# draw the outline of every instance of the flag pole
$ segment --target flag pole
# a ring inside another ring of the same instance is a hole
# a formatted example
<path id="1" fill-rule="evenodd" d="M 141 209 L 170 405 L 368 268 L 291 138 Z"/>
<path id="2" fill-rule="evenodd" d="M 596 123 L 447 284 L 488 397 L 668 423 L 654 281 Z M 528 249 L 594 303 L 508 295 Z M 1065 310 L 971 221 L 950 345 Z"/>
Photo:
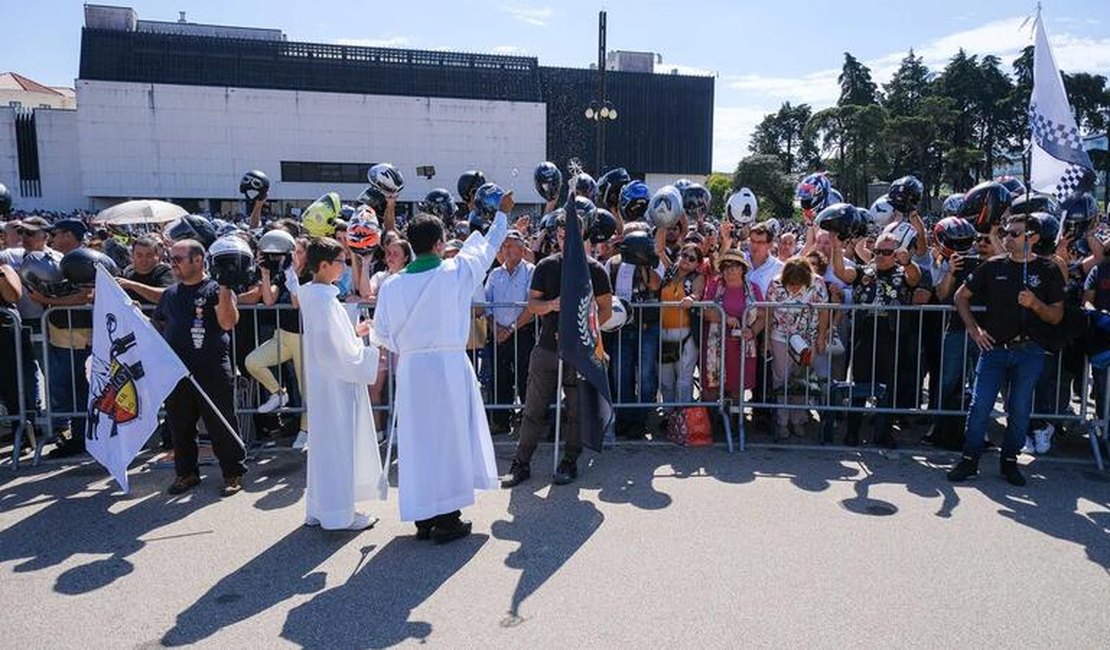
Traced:
<path id="1" fill-rule="evenodd" d="M 553 456 L 553 474 L 558 471 L 558 467 L 559 451 L 561 428 L 562 388 L 564 364 L 563 359 L 560 357 L 558 361 L 556 399 L 555 428 L 555 436 Z"/>
<path id="2" fill-rule="evenodd" d="M 238 432 L 234 429 L 215 405 L 207 393 L 202 388 L 197 381 L 191 372 L 186 378 L 189 380 L 208 406 L 216 415 L 219 420 L 232 435 L 239 436 Z"/>

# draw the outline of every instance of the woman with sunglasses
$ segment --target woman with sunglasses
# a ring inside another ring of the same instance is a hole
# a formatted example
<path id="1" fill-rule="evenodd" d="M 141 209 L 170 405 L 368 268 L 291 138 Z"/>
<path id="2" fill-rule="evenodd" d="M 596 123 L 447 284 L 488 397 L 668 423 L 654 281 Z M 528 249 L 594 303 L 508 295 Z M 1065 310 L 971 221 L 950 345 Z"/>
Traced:
<path id="1" fill-rule="evenodd" d="M 853 396 L 851 403 L 853 407 L 864 408 L 868 396 L 874 396 L 879 408 L 890 408 L 895 394 L 898 366 L 910 369 L 912 362 L 898 354 L 898 312 L 878 309 L 866 309 L 854 312 L 848 326 L 853 347 L 852 364 L 852 380 L 857 389 L 867 389 L 869 395 Z M 833 244 L 831 260 L 835 274 L 845 283 L 852 285 L 854 303 L 860 305 L 899 306 L 912 304 L 912 294 L 921 277 L 920 269 L 913 263 L 907 250 L 898 248 L 898 241 L 892 234 L 878 236 L 873 249 L 874 260 L 866 265 L 847 267 L 844 261 L 844 251 L 841 245 Z M 876 436 L 874 442 L 888 448 L 896 447 L 889 414 L 880 412 L 875 415 Z M 860 444 L 861 411 L 848 413 L 845 445 L 856 446 Z"/>
<path id="2" fill-rule="evenodd" d="M 693 373 L 698 359 L 698 335 L 701 324 L 693 322 L 690 310 L 694 302 L 704 294 L 705 278 L 699 271 L 703 258 L 699 243 L 684 244 L 679 251 L 677 262 L 672 262 L 669 256 L 663 254 L 662 259 L 666 272 L 660 294 L 660 300 L 665 303 L 680 303 L 679 307 L 664 307 L 661 311 L 661 334 L 659 383 L 664 402 L 691 402 L 693 398 Z"/>

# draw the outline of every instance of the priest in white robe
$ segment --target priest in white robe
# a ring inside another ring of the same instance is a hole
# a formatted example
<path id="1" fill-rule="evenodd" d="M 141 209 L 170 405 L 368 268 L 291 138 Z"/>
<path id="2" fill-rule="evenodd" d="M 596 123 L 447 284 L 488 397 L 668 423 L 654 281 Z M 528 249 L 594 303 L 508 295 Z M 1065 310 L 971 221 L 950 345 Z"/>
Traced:
<path id="1" fill-rule="evenodd" d="M 444 247 L 443 223 L 431 215 L 419 215 L 408 224 L 407 237 L 417 257 L 402 273 L 395 274 L 380 288 L 371 335 L 372 342 L 398 354 L 395 401 L 400 519 L 416 523 L 418 538 L 444 543 L 470 534 L 471 524 L 461 520 L 461 509 L 474 504 L 477 491 L 495 489 L 499 484 L 492 442 L 477 379 L 466 353 L 472 301 L 476 288 L 481 285 L 507 233 L 506 212 L 512 209 L 511 195 L 505 195 L 487 236 L 474 231 L 454 259 L 441 260 Z"/>
<path id="2" fill-rule="evenodd" d="M 379 348 L 364 346 L 337 295 L 339 290 L 333 283 L 342 275 L 344 268 L 341 244 L 327 238 L 310 241 L 307 250 L 308 265 L 315 270 L 313 282 L 300 286 L 295 295 L 302 318 L 302 341 L 307 400 L 312 406 L 308 413 L 308 442 L 306 505 L 306 524 L 330 530 L 361 530 L 372 526 L 378 519 L 355 509 L 357 503 L 386 497 L 381 488 L 382 467 L 367 386 L 375 381 L 378 367 Z M 365 334 L 370 325 L 364 324 L 361 333 Z"/>

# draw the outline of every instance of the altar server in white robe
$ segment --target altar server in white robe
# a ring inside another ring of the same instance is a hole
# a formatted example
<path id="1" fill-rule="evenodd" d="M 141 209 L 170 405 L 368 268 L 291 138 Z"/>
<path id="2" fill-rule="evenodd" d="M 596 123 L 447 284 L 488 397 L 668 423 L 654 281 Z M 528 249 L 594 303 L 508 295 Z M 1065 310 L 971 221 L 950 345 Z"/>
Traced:
<path id="1" fill-rule="evenodd" d="M 502 198 L 487 237 L 473 231 L 453 260 L 440 259 L 445 248 L 443 223 L 431 215 L 417 215 L 407 227 L 407 237 L 417 258 L 401 273 L 395 274 L 381 287 L 373 321 L 371 341 L 398 354 L 395 401 L 400 519 L 416 523 L 418 538 L 443 543 L 469 535 L 472 524 L 461 519 L 460 509 L 474 504 L 477 490 L 497 489 L 499 483 L 492 443 L 477 378 L 466 353 L 473 295 L 484 280 L 507 233 L 506 213 L 512 209 L 511 192 Z"/>
<path id="2" fill-rule="evenodd" d="M 381 479 L 382 467 L 367 386 L 376 380 L 380 349 L 364 346 L 359 337 L 369 331 L 369 322 L 361 324 L 358 333 L 337 297 L 339 289 L 333 284 L 345 271 L 341 244 L 330 238 L 311 239 L 307 247 L 307 263 L 314 271 L 313 282 L 298 287 L 296 295 L 303 321 L 302 342 L 308 401 L 314 406 L 308 413 L 309 450 L 307 459 L 306 524 L 330 530 L 362 530 L 373 525 L 378 518 L 356 511 L 356 503 L 385 498 Z"/>

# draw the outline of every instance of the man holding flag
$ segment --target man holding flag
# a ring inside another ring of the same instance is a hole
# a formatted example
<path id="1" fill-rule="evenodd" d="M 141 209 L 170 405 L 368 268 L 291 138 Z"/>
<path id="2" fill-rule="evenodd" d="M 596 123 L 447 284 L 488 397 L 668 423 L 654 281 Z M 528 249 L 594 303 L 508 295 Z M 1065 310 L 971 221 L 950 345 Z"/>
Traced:
<path id="1" fill-rule="evenodd" d="M 528 304 L 530 311 L 541 317 L 540 335 L 530 357 L 526 395 L 517 449 L 509 474 L 501 483 L 502 488 L 511 488 L 531 478 L 530 462 L 541 435 L 546 430 L 545 415 L 556 395 L 561 377 L 567 405 L 568 425 L 563 457 L 553 476 L 553 484 L 569 484 L 577 478 L 577 459 L 584 445 L 600 452 L 604 432 L 612 417 L 608 382 L 603 355 L 600 349 L 598 324 L 610 318 L 612 309 L 610 280 L 602 265 L 585 254 L 580 217 L 572 196 L 567 203 L 565 216 L 556 220 L 556 239 L 561 252 L 541 260 L 534 269 Z M 570 368 L 563 369 L 564 361 Z"/>

